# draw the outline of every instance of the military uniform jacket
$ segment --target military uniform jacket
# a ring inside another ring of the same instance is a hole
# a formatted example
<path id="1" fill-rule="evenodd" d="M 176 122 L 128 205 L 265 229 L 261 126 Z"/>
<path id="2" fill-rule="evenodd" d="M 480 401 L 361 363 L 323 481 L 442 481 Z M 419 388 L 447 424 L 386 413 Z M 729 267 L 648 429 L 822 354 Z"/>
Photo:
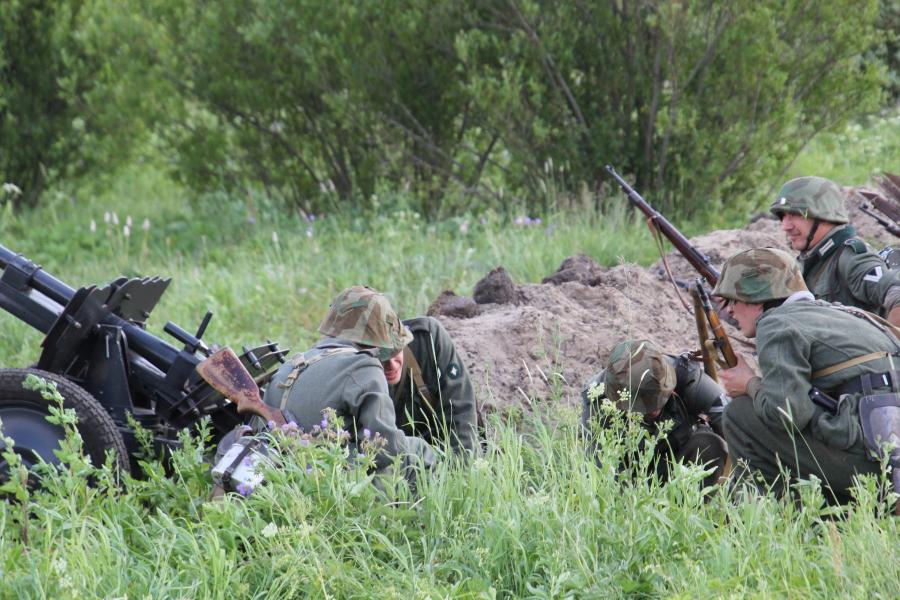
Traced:
<path id="1" fill-rule="evenodd" d="M 676 453 L 690 436 L 702 413 L 708 416 L 710 425 L 717 434 L 722 435 L 721 423 L 722 413 L 727 396 L 721 386 L 705 374 L 701 365 L 682 356 L 677 357 L 668 355 L 665 357 L 676 370 L 676 385 L 673 392 L 655 423 L 646 425 L 653 433 L 657 423 L 667 420 L 675 421 L 667 437 L 668 446 Z M 604 381 L 605 370 L 602 370 L 591 379 L 582 393 L 582 427 L 585 432 L 589 432 L 589 423 L 595 414 L 605 395 L 600 396 L 594 400 L 589 399 L 588 392 L 591 387 Z"/>
<path id="2" fill-rule="evenodd" d="M 457 352 L 450 336 L 438 320 L 430 317 L 422 317 L 402 321 L 413 332 L 413 340 L 408 347 L 421 370 L 423 382 L 427 388 L 427 394 L 420 393 L 408 364 L 405 364 L 401 381 L 389 388 L 398 420 L 398 425 L 406 434 L 421 437 L 430 442 L 436 439 L 446 439 L 454 450 L 474 451 L 477 445 L 476 422 L 476 399 L 469 375 Z"/>
<path id="3" fill-rule="evenodd" d="M 377 433 L 384 437 L 386 445 L 376 458 L 377 468 L 388 467 L 396 455 L 402 457 L 404 465 L 420 460 L 425 466 L 433 465 L 435 458 L 430 444 L 420 438 L 408 436 L 396 426 L 397 419 L 382 365 L 370 352 L 357 350 L 350 341 L 325 337 L 302 356 L 310 361 L 318 354 L 335 349 L 344 349 L 310 364 L 299 374 L 284 398 L 285 384 L 294 368 L 294 361 L 288 361 L 276 373 L 265 391 L 264 400 L 269 405 L 281 408 L 283 397 L 287 408 L 297 420 L 297 425 L 307 432 L 320 423 L 324 409 L 331 408 L 343 422 L 343 428 L 349 432 L 351 443 L 357 444 L 364 437 L 364 430 L 368 429 L 373 437 Z"/>
<path id="4" fill-rule="evenodd" d="M 816 379 L 811 376 L 815 372 L 861 356 L 880 351 L 896 354 L 900 348 L 892 335 L 863 319 L 822 301 L 801 300 L 766 310 L 757 321 L 757 347 L 761 377 L 753 377 L 748 384 L 748 395 L 752 398 L 755 414 L 770 427 L 806 433 L 833 448 L 860 453 L 865 451 L 859 419 L 858 404 L 860 394 L 840 396 L 837 415 L 827 412 L 810 400 L 808 394 L 812 385 L 833 396 L 835 388 L 865 373 L 881 373 L 891 370 L 891 357 L 865 362 Z"/>
<path id="5" fill-rule="evenodd" d="M 887 292 L 892 286 L 900 285 L 900 270 L 890 271 L 881 256 L 871 251 L 850 225 L 841 225 L 833 229 L 816 246 L 800 255 L 799 261 L 803 269 L 803 277 L 811 293 L 818 299 L 854 306 L 881 315 L 890 310 L 890 306 L 884 307 Z"/>

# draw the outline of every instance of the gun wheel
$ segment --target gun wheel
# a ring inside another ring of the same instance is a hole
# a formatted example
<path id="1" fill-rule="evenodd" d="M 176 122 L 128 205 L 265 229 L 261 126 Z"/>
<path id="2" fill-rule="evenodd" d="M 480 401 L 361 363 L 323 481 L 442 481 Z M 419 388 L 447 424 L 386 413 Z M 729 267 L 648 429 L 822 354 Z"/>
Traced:
<path id="1" fill-rule="evenodd" d="M 111 417 L 92 395 L 71 381 L 52 373 L 32 368 L 22 369 L 0 369 L 0 425 L 3 435 L 14 440 L 13 451 L 22 458 L 23 463 L 29 470 L 41 460 L 58 465 L 59 460 L 54 453 L 64 436 L 63 428 L 47 421 L 46 417 L 50 415 L 48 401 L 44 400 L 39 392 L 25 389 L 22 384 L 30 373 L 55 383 L 64 400 L 63 407 L 74 410 L 78 418 L 77 428 L 84 442 L 84 449 L 95 466 L 104 463 L 107 448 L 114 452 L 116 463 L 121 472 L 129 472 L 128 454 L 123 438 Z M 8 465 L 6 460 L 0 456 L 0 482 L 8 477 Z M 4 443 L 0 442 L 0 449 L 5 449 Z"/>

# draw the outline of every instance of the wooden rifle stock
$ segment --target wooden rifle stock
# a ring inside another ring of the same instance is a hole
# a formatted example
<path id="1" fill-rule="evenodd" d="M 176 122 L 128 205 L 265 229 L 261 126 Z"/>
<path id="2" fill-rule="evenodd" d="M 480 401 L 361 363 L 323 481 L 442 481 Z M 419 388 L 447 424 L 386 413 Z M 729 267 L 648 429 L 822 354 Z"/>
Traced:
<path id="1" fill-rule="evenodd" d="M 229 399 L 236 405 L 238 414 L 250 413 L 261 417 L 267 422 L 274 422 L 276 426 L 284 425 L 286 421 L 281 411 L 264 403 L 260 397 L 259 388 L 256 382 L 231 349 L 226 347 L 214 353 L 196 367 L 197 373 L 215 389 Z"/>
<path id="2" fill-rule="evenodd" d="M 615 180 L 633 204 L 642 211 L 657 230 L 668 239 L 679 252 L 692 266 L 711 286 L 715 286 L 719 277 L 719 273 L 704 255 L 699 252 L 680 231 L 667 220 L 660 212 L 655 209 L 634 190 L 616 171 L 611 165 L 606 165 L 605 169 Z"/>
<path id="3" fill-rule="evenodd" d="M 896 237 L 900 237 L 900 226 L 895 222 L 876 213 L 870 208 L 868 204 L 864 203 L 859 206 L 861 211 L 870 216 L 890 233 Z"/>
<path id="4" fill-rule="evenodd" d="M 691 291 L 693 303 L 694 313 L 700 344 L 700 351 L 705 373 L 714 380 L 718 382 L 718 376 L 716 360 L 716 348 L 714 340 L 710 339 L 707 324 L 707 318 L 705 313 L 700 295 L 696 287 L 692 286 Z"/>
<path id="5" fill-rule="evenodd" d="M 695 283 L 694 289 L 701 302 L 702 309 L 709 324 L 713 337 L 715 347 L 721 354 L 725 364 L 729 368 L 734 368 L 737 364 L 737 359 L 723 325 L 719 319 L 718 314 L 712 305 L 711 299 L 703 286 L 702 280 L 698 278 Z"/>

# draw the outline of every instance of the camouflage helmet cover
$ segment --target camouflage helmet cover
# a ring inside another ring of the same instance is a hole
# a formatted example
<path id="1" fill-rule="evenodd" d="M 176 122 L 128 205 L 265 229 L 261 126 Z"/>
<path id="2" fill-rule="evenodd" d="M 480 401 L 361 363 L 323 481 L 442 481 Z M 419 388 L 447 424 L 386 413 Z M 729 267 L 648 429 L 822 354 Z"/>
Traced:
<path id="1" fill-rule="evenodd" d="M 366 286 L 354 286 L 341 291 L 332 302 L 328 313 L 317 330 L 322 334 L 351 341 L 358 344 L 377 348 L 379 360 L 385 361 L 407 345 L 413 338 L 412 334 L 401 322 L 386 296 Z"/>
<path id="2" fill-rule="evenodd" d="M 742 252 L 728 259 L 723 266 L 721 274 L 712 294 L 723 298 L 749 303 L 760 304 L 773 300 L 784 299 L 799 291 L 808 291 L 798 263 L 792 255 L 785 251 L 773 248 L 758 248 Z"/>
<path id="3" fill-rule="evenodd" d="M 660 350 L 648 340 L 626 340 L 614 346 L 607 362 L 605 378 L 606 392 L 607 397 L 613 400 L 620 410 L 637 412 L 645 415 L 661 409 L 669 399 L 676 385 L 676 374 L 674 368 Z M 628 391 L 628 398 L 623 400 L 621 394 L 624 389 Z"/>
<path id="4" fill-rule="evenodd" d="M 846 224 L 850 220 L 845 204 L 843 194 L 839 186 L 830 180 L 820 177 L 808 176 L 793 179 L 784 184 L 770 208 L 771 212 L 780 218 L 785 213 L 797 214 L 810 219 L 817 219 L 838 224 Z"/>

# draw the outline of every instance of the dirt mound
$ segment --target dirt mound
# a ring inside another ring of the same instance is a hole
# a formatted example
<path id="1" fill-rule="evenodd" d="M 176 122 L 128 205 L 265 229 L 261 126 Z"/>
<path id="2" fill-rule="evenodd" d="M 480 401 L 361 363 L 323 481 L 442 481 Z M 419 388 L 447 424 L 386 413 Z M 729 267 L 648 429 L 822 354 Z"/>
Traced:
<path id="1" fill-rule="evenodd" d="M 473 291 L 473 299 L 478 304 L 503 304 L 516 302 L 518 298 L 516 287 L 506 269 L 502 266 L 498 266 L 489 272 L 488 274 L 475 284 Z"/>
<path id="2" fill-rule="evenodd" d="M 691 312 L 681 304 L 669 281 L 660 277 L 661 265 L 647 269 L 631 263 L 604 269 L 589 257 L 582 255 L 567 258 L 555 272 L 540 284 L 517 285 L 517 303 L 478 304 L 481 313 L 466 319 L 441 312 L 441 319 L 453 338 L 472 375 L 481 403 L 489 410 L 515 405 L 528 406 L 534 402 L 559 401 L 571 406 L 577 405 L 584 382 L 603 367 L 612 346 L 624 338 L 649 338 L 669 353 L 679 353 L 697 347 L 695 323 Z M 777 220 L 761 220 L 741 230 L 717 231 L 692 240 L 701 251 L 709 255 L 717 269 L 728 256 L 744 249 L 767 245 L 785 248 Z M 689 281 L 697 275 L 675 252 L 667 258 L 677 277 Z M 728 328 L 737 342 L 734 349 L 748 357 L 752 349 L 736 330 Z"/>

